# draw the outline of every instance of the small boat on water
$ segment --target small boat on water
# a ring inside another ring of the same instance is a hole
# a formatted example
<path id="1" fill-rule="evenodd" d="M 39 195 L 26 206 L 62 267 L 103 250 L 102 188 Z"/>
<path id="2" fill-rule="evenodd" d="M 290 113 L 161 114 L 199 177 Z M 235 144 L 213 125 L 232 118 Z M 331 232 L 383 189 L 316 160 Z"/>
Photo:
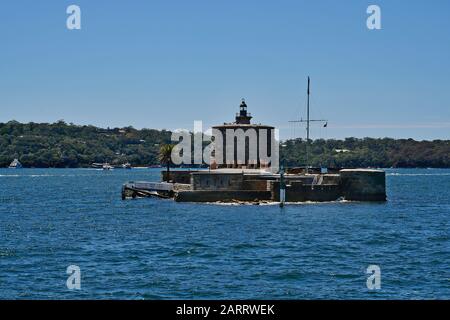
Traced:
<path id="1" fill-rule="evenodd" d="M 20 163 L 18 159 L 14 159 L 9 166 L 9 168 L 13 169 L 17 169 L 22 168 L 22 164 Z"/>
<path id="2" fill-rule="evenodd" d="M 122 167 L 124 169 L 131 169 L 132 168 L 131 164 L 127 162 L 127 163 L 122 164 L 121 168 Z"/>
<path id="3" fill-rule="evenodd" d="M 92 168 L 99 169 L 107 170 L 116 169 L 131 169 L 132 167 L 130 163 L 127 163 L 129 162 L 119 165 L 114 165 L 114 166 L 106 162 L 104 163 L 92 163 L 91 166 Z"/>
<path id="4" fill-rule="evenodd" d="M 108 163 L 104 163 L 106 164 L 103 164 L 102 169 L 105 170 L 111 170 L 115 168 Z"/>

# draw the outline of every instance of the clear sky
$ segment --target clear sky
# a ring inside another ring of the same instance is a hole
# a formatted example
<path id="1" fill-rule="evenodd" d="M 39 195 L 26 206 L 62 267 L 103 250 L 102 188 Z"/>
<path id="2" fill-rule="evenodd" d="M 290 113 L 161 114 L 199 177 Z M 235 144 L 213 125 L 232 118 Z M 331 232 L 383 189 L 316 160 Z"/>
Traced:
<path id="1" fill-rule="evenodd" d="M 173 129 L 180 128 L 193 129 L 193 120 L 202 120 L 206 126 L 232 121 L 242 98 L 246 100 L 255 122 L 274 125 L 280 129 L 281 137 L 304 136 L 304 129 L 290 125 L 287 121 L 305 117 L 306 79 L 309 74 L 312 80 L 311 97 L 312 116 L 329 119 L 328 128 L 314 127 L 311 138 L 342 138 L 347 136 L 398 137 L 421 139 L 450 139 L 450 0 L 385 1 L 343 0 L 316 1 L 210 0 L 170 1 L 164 0 L 103 1 L 99 0 L 43 1 L 3 0 L 0 7 L 0 123 L 14 119 L 23 122 L 53 122 L 60 119 L 78 124 L 90 124 L 106 127 L 126 126 Z M 381 7 L 382 30 L 369 30 L 366 26 L 367 6 L 375 3 Z M 66 9 L 71 3 L 81 6 L 81 30 L 67 30 L 66 25 Z"/>

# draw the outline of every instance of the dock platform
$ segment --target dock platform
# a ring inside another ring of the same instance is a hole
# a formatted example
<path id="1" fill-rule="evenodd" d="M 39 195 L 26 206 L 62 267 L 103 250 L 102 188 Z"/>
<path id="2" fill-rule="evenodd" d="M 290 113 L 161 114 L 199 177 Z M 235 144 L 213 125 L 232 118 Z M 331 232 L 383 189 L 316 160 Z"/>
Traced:
<path id="1" fill-rule="evenodd" d="M 141 181 L 135 182 L 131 181 L 126 183 L 122 186 L 122 190 L 121 194 L 122 196 L 122 200 L 129 198 L 144 197 L 148 197 L 153 196 L 161 198 L 172 198 L 174 194 L 174 183 L 158 182 L 149 182 Z"/>

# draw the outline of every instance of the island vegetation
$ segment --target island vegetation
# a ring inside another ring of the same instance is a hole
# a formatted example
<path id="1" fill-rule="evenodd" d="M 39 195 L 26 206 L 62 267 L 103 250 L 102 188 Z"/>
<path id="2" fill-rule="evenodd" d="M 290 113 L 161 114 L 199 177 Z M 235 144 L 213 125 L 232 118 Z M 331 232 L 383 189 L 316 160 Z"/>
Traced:
<path id="1" fill-rule="evenodd" d="M 18 158 L 24 167 L 88 167 L 93 163 L 103 163 L 107 162 L 114 165 L 128 162 L 134 166 L 145 166 L 159 163 L 158 156 L 160 145 L 170 142 L 171 132 L 164 130 L 143 129 L 139 130 L 132 127 L 104 129 L 88 125 L 81 126 L 72 124 L 68 124 L 61 120 L 55 123 L 28 123 L 24 124 L 14 121 L 6 123 L 0 123 L 0 167 L 8 166 L 12 159 Z"/>
<path id="2" fill-rule="evenodd" d="M 171 157 L 173 149 L 174 149 L 175 145 L 171 144 L 162 144 L 160 148 L 158 156 L 158 161 L 159 159 L 160 163 L 165 165 L 166 167 L 166 176 L 167 182 L 169 182 L 170 172 L 170 167 L 172 164 L 172 157 Z"/>
<path id="3" fill-rule="evenodd" d="M 450 140 L 418 141 L 412 139 L 372 138 L 347 138 L 343 140 L 327 139 L 318 139 L 310 142 L 308 147 L 310 151 L 309 162 L 312 165 L 317 167 L 352 168 L 360 167 L 364 168 L 368 167 L 389 168 L 450 168 Z M 281 156 L 280 161 L 289 166 L 293 166 L 304 165 L 306 161 L 305 157 L 307 145 L 305 139 L 296 139 L 283 142 L 280 151 Z"/>
<path id="4" fill-rule="evenodd" d="M 93 126 L 68 124 L 61 120 L 54 123 L 21 123 L 14 121 L 0 124 L 0 167 L 7 167 L 14 158 L 18 158 L 24 167 L 52 167 L 63 168 L 88 167 L 93 163 L 103 163 L 120 164 L 128 162 L 133 166 L 145 166 L 163 164 L 167 165 L 167 161 L 160 154 L 161 146 L 170 144 L 171 132 L 167 130 L 137 129 L 130 126 L 122 128 L 100 128 Z M 403 167 L 410 168 L 417 167 L 450 168 L 450 140 L 418 141 L 406 139 L 347 138 L 343 140 L 321 139 L 310 141 L 310 164 L 314 166 L 341 167 Z M 290 167 L 305 165 L 306 140 L 302 139 L 282 141 L 280 151 L 282 163 Z"/>

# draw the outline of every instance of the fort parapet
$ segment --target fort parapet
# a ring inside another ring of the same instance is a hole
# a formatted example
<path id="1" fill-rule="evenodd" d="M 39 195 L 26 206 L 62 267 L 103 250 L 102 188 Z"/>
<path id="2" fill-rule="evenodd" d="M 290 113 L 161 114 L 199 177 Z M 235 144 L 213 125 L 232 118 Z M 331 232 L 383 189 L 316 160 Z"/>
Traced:
<path id="1" fill-rule="evenodd" d="M 275 174 L 249 169 L 245 170 L 233 169 L 216 169 L 218 170 L 186 171 L 171 171 L 169 177 L 169 182 L 148 184 L 129 183 L 124 185 L 122 193 L 122 198 L 150 195 L 172 198 L 181 202 L 258 202 L 269 201 L 278 202 L 280 193 L 280 174 Z M 386 201 L 385 172 L 381 170 L 367 169 L 342 169 L 339 173 L 327 174 L 288 174 L 284 175 L 286 192 L 285 202 L 303 202 L 310 201 L 317 202 L 342 200 L 357 201 Z M 161 176 L 162 180 L 167 180 L 167 173 L 162 171 Z"/>

